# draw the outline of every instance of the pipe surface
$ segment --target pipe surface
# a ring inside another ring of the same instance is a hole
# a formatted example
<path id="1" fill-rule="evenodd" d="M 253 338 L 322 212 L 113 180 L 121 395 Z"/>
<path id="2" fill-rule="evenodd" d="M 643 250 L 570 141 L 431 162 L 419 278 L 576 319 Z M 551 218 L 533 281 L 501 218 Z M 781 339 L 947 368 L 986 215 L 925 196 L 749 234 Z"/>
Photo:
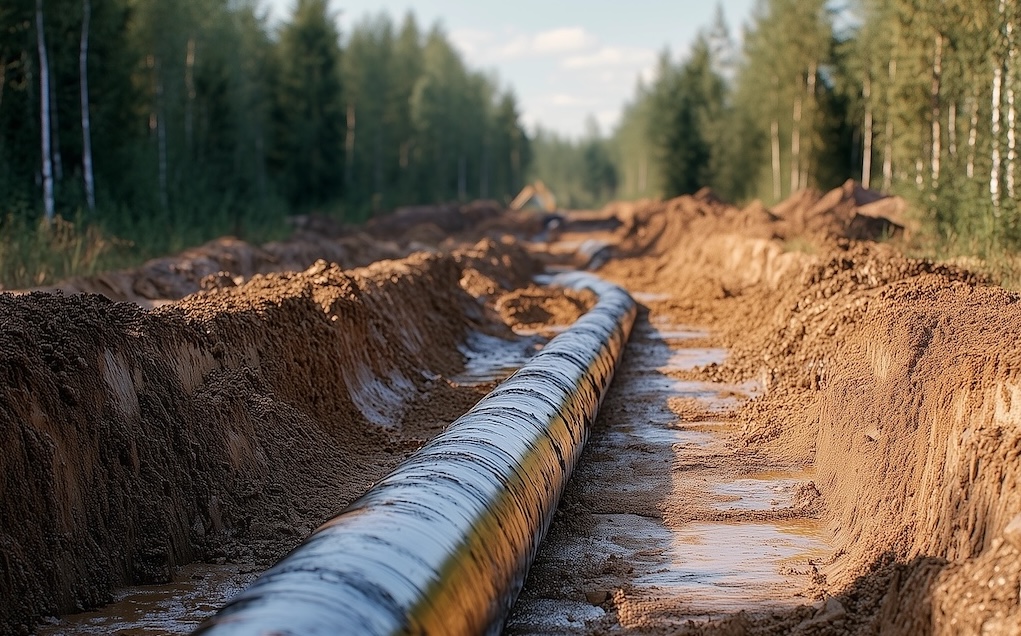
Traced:
<path id="1" fill-rule="evenodd" d="M 636 314 L 636 304 L 624 290 L 588 274 L 570 273 L 548 279 L 557 286 L 591 289 L 600 297 L 596 305 L 475 406 L 260 577 L 195 633 L 219 636 L 257 634 L 498 634 L 521 588 L 579 456 L 629 336 Z"/>

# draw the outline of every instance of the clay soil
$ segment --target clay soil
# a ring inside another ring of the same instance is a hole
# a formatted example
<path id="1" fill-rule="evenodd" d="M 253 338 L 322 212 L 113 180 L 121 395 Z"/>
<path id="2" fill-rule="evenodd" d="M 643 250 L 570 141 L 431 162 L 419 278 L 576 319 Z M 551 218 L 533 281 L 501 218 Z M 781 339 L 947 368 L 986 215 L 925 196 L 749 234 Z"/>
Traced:
<path id="1" fill-rule="evenodd" d="M 256 247 L 228 238 L 133 271 L 71 281 L 50 290 L 0 297 L 0 634 L 29 633 L 42 619 L 102 605 L 120 585 L 163 582 L 188 562 L 270 564 L 471 406 L 491 385 L 455 381 L 465 364 L 464 344 L 472 331 L 507 339 L 568 324 L 591 305 L 591 296 L 545 290 L 530 281 L 545 266 L 585 266 L 567 247 L 595 237 L 612 248 L 599 274 L 641 295 L 643 319 L 550 535 L 554 543 L 599 534 L 592 517 L 618 509 L 676 530 L 694 522 L 730 520 L 699 501 L 694 483 L 782 467 L 798 473 L 789 504 L 760 517 L 801 519 L 817 524 L 831 549 L 778 604 L 762 602 L 700 618 L 685 609 L 683 599 L 641 597 L 634 585 L 653 554 L 574 563 L 558 575 L 551 551 L 541 556 L 521 599 L 564 598 L 598 612 L 567 632 L 761 634 L 1020 634 L 1021 624 L 1021 306 L 1019 297 L 962 268 L 904 257 L 899 247 L 912 233 L 902 202 L 848 184 L 829 193 L 806 191 L 775 207 L 727 205 L 707 191 L 681 199 L 614 204 L 573 228 L 569 216 L 557 245 L 527 242 L 541 230 L 528 215 L 504 215 L 493 205 L 411 209 L 357 231 L 314 218 L 299 219 L 291 241 Z M 656 323 L 700 328 L 682 346 L 727 353 L 665 374 L 665 380 L 731 387 L 710 404 L 683 395 L 626 393 L 626 383 L 647 372 L 652 357 L 677 353 L 647 332 Z M 703 434 L 700 422 L 714 421 L 712 455 L 681 463 L 637 442 L 622 450 L 611 443 L 619 422 L 661 416 Z M 588 488 L 612 470 L 630 486 L 610 499 Z"/>
<path id="2" fill-rule="evenodd" d="M 709 345 L 728 349 L 725 362 L 705 364 L 684 376 L 707 382 L 757 382 L 763 393 L 727 413 L 729 448 L 747 463 L 806 467 L 813 475 L 804 485 L 812 496 L 811 506 L 835 552 L 832 559 L 819 563 L 806 603 L 783 612 L 747 612 L 681 629 L 639 620 L 638 631 L 678 633 L 778 633 L 1021 634 L 1021 343 L 1021 307 L 1018 294 L 986 283 L 979 275 L 959 268 L 904 257 L 897 248 L 904 233 L 903 202 L 864 191 L 850 183 L 829 193 L 804 192 L 770 210 L 756 203 L 741 209 L 720 202 L 709 192 L 665 202 L 619 203 L 606 210 L 626 222 L 617 235 L 617 257 L 600 270 L 603 277 L 650 294 L 649 311 L 672 323 L 710 327 Z M 669 524 L 671 505 L 660 505 L 660 514 Z"/>

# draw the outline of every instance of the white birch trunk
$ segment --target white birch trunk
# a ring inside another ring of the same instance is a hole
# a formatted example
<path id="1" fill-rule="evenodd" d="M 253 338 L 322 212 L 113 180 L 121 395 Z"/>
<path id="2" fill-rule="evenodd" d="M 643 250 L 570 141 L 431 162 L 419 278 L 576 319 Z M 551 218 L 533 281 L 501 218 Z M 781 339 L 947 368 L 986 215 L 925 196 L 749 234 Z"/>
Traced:
<path id="1" fill-rule="evenodd" d="M 793 108 L 792 121 L 791 144 L 791 179 L 790 192 L 793 193 L 799 189 L 800 179 L 800 142 L 802 111 L 802 79 L 799 74 L 796 96 Z"/>
<path id="2" fill-rule="evenodd" d="M 95 189 L 93 169 L 89 98 L 87 65 L 91 11 L 91 0 L 83 0 L 83 18 L 80 45 L 79 65 L 80 77 L 81 121 L 83 140 L 83 155 L 82 159 L 83 177 L 87 207 L 90 212 L 95 210 Z"/>
<path id="3" fill-rule="evenodd" d="M 893 145 L 894 125 L 892 113 L 892 108 L 893 102 L 892 95 L 894 83 L 896 78 L 897 63 L 896 58 L 891 58 L 888 67 L 888 72 L 889 84 L 887 88 L 886 105 L 886 126 L 884 142 L 883 185 L 883 189 L 887 192 L 891 191 L 893 184 Z"/>
<path id="4" fill-rule="evenodd" d="M 44 33 L 43 0 L 36 0 L 36 21 L 40 79 L 40 120 L 43 192 L 45 220 L 51 223 L 55 215 L 54 204 L 51 146 L 50 134 L 51 130 L 50 111 L 49 66 Z"/>
<path id="5" fill-rule="evenodd" d="M 1005 26 L 1008 45 L 1008 60 L 1005 81 L 1007 108 L 1007 147 L 1006 186 L 1008 197 L 1014 199 L 1016 194 L 1015 183 L 1016 141 L 1016 118 L 1014 80 L 1016 69 L 1015 61 L 1017 53 L 1014 41 L 1012 18 L 1008 18 Z"/>
<path id="6" fill-rule="evenodd" d="M 773 119 L 771 123 L 772 168 L 773 178 L 773 195 L 775 201 L 779 201 L 782 195 L 781 190 L 780 155 L 780 150 L 779 127 L 777 120 Z"/>
<path id="7" fill-rule="evenodd" d="M 970 99 L 971 113 L 969 124 L 968 149 L 968 155 L 966 167 L 966 174 L 969 179 L 973 179 L 975 175 L 975 165 L 977 142 L 977 130 L 979 119 L 979 105 L 977 95 L 978 89 L 974 88 L 974 96 Z"/>
<path id="8" fill-rule="evenodd" d="M 931 171 L 931 185 L 934 190 L 939 186 L 941 154 L 942 150 L 941 139 L 941 128 L 940 97 L 943 59 L 943 34 L 937 34 L 936 39 L 933 66 L 933 74 L 931 86 Z"/>
<path id="9" fill-rule="evenodd" d="M 864 126 L 864 143 L 862 163 L 861 183 L 864 188 L 869 189 L 870 185 L 872 166 L 873 118 L 871 99 L 871 79 L 867 74 L 864 79 L 863 88 L 863 96 L 865 105 Z"/>
<path id="10" fill-rule="evenodd" d="M 990 175 L 989 189 L 990 197 L 994 207 L 998 207 L 1000 202 L 999 178 L 1001 170 L 1001 160 L 1000 137 L 1001 132 L 1000 121 L 1001 88 L 1002 80 L 1002 69 L 997 61 L 997 65 L 994 71 L 993 84 L 991 126 L 992 142 L 992 165 Z"/>
<path id="11" fill-rule="evenodd" d="M 813 163 L 814 141 L 814 135 L 816 122 L 815 115 L 817 111 L 816 106 L 816 87 L 817 65 L 814 61 L 810 66 L 806 92 L 808 113 L 807 111 L 808 133 L 805 141 L 803 155 L 804 159 L 799 162 L 802 168 L 800 176 L 800 189 L 808 188 L 810 177 L 810 169 Z"/>
<path id="12" fill-rule="evenodd" d="M 991 200 L 994 207 L 1000 207 L 1000 190 L 1001 156 L 1000 140 L 1001 130 L 1001 113 L 1003 62 L 996 56 L 993 80 L 991 127 L 992 139 L 992 165 L 990 173 L 989 191 Z M 1005 0 L 1000 0 L 999 7 L 999 13 L 1002 20 L 1004 18 L 1005 8 Z"/>
<path id="13" fill-rule="evenodd" d="M 779 102 L 779 80 L 777 76 L 773 76 L 772 80 L 773 90 L 773 116 L 771 120 L 771 162 L 773 182 L 773 195 L 774 201 L 779 201 L 782 196 L 780 153 L 779 122 L 777 118 L 780 109 Z"/>
<path id="14" fill-rule="evenodd" d="M 957 132 L 956 122 L 957 118 L 957 105 L 956 101 L 952 101 L 949 108 L 948 115 L 948 152 L 952 157 L 957 155 L 957 142 L 956 138 Z"/>
<path id="15" fill-rule="evenodd" d="M 47 72 L 50 76 L 49 89 L 51 136 L 51 155 L 53 163 L 53 170 L 55 186 L 63 180 L 63 173 L 62 158 L 60 150 L 59 131 L 59 113 L 57 104 L 55 83 L 52 78 L 51 70 Z"/>

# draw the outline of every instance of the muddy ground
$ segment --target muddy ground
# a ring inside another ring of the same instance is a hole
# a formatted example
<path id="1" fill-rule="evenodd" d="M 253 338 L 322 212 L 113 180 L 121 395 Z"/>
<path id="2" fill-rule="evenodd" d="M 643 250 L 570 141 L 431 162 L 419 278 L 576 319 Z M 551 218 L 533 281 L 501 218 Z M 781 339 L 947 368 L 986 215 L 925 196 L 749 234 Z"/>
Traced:
<path id="1" fill-rule="evenodd" d="M 804 192 L 775 207 L 728 205 L 707 192 L 666 202 L 616 203 L 597 214 L 569 216 L 558 235 L 542 231 L 532 216 L 503 214 L 493 205 L 410 210 L 357 231 L 314 218 L 298 220 L 294 240 L 256 248 L 228 238 L 136 270 L 66 282 L 59 293 L 0 294 L 0 544 L 0 633 L 27 633 L 43 619 L 104 604 L 124 584 L 163 582 L 188 562 L 269 564 L 473 404 L 493 382 L 462 382 L 470 344 L 547 336 L 585 311 L 593 299 L 541 288 L 529 282 L 543 267 L 584 267 L 595 238 L 613 254 L 598 273 L 634 292 L 646 308 L 588 448 L 508 629 L 518 633 L 1021 633 L 1021 314 L 1016 293 L 993 286 L 971 271 L 901 255 L 911 231 L 902 202 L 848 185 L 829 193 Z M 664 552 L 644 548 L 661 534 L 681 547 L 673 560 L 695 559 L 677 539 L 708 523 L 746 524 L 718 549 L 720 558 L 756 543 L 748 529 L 766 523 L 810 528 L 826 549 L 777 573 L 783 584 L 747 588 L 749 577 L 715 587 L 718 595 L 701 598 L 704 588 L 663 591 Z M 718 504 L 750 498 L 724 487 L 766 476 L 783 492 L 745 510 Z M 572 607 L 574 621 L 537 628 L 529 607 Z M 578 559 L 562 557 L 588 540 Z"/>

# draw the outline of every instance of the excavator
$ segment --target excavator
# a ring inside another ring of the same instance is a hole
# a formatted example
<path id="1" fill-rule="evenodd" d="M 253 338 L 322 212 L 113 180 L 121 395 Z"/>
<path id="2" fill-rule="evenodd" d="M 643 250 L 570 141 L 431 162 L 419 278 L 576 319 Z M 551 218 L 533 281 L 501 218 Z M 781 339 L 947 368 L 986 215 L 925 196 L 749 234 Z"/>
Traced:
<path id="1" fill-rule="evenodd" d="M 556 197 L 541 180 L 537 180 L 533 183 L 525 186 L 513 200 L 510 204 L 510 209 L 516 211 L 530 210 L 535 211 L 544 233 L 538 238 L 544 241 L 554 240 L 564 222 L 564 218 L 558 211 Z"/>
<path id="2" fill-rule="evenodd" d="M 534 240 L 550 243 L 558 239 L 568 220 L 566 216 L 558 210 L 555 196 L 540 179 L 531 184 L 526 185 L 510 204 L 510 208 L 515 211 L 532 210 L 537 214 L 543 230 Z M 614 254 L 612 245 L 601 239 L 589 239 L 582 241 L 574 250 L 579 261 L 575 264 L 583 269 L 596 270 Z"/>

